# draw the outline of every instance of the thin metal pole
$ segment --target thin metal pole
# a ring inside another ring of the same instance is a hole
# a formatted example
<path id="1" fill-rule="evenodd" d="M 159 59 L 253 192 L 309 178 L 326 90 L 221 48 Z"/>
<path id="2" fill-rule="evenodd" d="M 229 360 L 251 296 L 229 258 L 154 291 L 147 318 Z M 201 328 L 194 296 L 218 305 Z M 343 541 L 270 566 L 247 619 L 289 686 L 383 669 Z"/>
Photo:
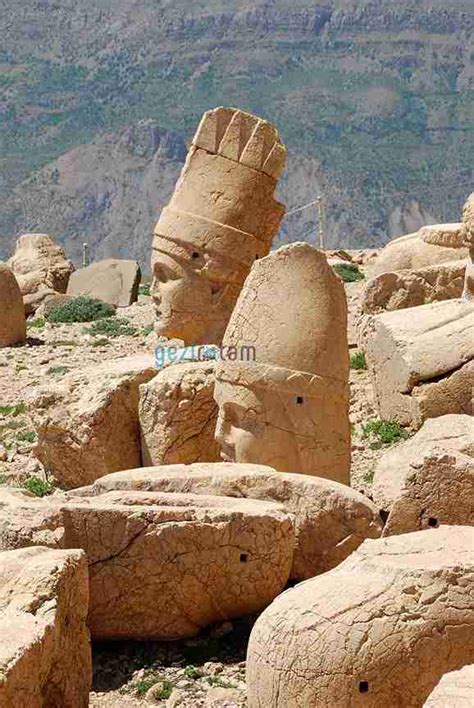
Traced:
<path id="1" fill-rule="evenodd" d="M 82 265 L 85 269 L 89 264 L 89 250 L 88 243 L 84 242 L 83 244 L 82 253 Z"/>
<path id="2" fill-rule="evenodd" d="M 325 218 L 324 209 L 324 205 L 322 196 L 317 197 L 318 212 L 319 234 L 319 249 L 324 250 L 324 225 Z"/>

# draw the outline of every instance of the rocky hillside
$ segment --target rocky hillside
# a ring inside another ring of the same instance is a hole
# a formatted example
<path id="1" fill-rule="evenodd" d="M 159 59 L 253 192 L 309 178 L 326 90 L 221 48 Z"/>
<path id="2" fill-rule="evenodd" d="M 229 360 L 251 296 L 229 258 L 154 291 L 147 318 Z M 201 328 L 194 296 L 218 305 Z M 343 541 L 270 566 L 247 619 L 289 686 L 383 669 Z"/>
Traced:
<path id="1" fill-rule="evenodd" d="M 151 227 L 173 186 L 186 150 L 185 145 L 204 109 L 223 104 L 237 105 L 276 122 L 290 150 L 290 160 L 279 194 L 290 209 L 313 200 L 319 192 L 326 198 L 326 246 L 368 247 L 427 222 L 457 219 L 464 199 L 472 188 L 474 141 L 474 9 L 472 0 L 399 0 L 320 0 L 317 4 L 308 0 L 80 0 L 0 0 L 0 257 L 8 255 L 18 232 L 31 229 L 49 232 L 63 242 L 77 261 L 82 240 L 91 242 L 93 255 L 128 254 L 147 261 Z M 287 218 L 278 240 L 313 239 L 317 228 L 317 211 L 311 208 Z"/>

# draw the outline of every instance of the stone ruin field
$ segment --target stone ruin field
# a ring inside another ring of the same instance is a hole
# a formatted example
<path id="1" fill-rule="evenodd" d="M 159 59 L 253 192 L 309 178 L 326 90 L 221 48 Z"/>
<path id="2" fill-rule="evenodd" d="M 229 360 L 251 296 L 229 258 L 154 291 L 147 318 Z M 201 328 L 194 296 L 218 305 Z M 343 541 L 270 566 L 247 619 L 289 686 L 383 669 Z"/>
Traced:
<path id="1" fill-rule="evenodd" d="M 107 259 L 76 270 L 55 240 L 44 234 L 21 235 L 10 260 L 0 268 L 0 707 L 126 706 L 291 708 L 365 706 L 473 706 L 474 691 L 474 432 L 472 404 L 474 381 L 474 193 L 451 224 L 432 225 L 397 239 L 380 250 L 324 251 L 302 242 L 270 250 L 285 209 L 272 196 L 285 162 L 286 149 L 273 125 L 235 109 L 216 109 L 203 116 L 174 194 L 158 221 L 151 250 L 152 282 L 145 282 L 135 261 Z"/>

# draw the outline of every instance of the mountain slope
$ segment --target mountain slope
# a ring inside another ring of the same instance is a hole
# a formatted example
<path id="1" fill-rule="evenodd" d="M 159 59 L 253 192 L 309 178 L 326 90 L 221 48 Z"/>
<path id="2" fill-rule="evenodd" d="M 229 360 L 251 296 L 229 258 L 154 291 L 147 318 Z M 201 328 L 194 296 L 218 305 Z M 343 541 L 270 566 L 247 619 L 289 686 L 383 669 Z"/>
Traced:
<path id="1" fill-rule="evenodd" d="M 326 203 L 326 243 L 331 246 L 372 246 L 426 221 L 455 220 L 473 182 L 474 121 L 474 0 L 399 0 L 320 0 L 319 4 L 305 0 L 97 0 L 0 0 L 0 165 L 0 256 L 10 250 L 13 235 L 27 228 L 49 231 L 69 245 L 86 237 L 96 244 L 98 254 L 130 252 L 131 245 L 145 259 L 149 242 L 149 227 L 170 192 L 179 167 L 151 145 L 145 159 L 150 170 L 166 165 L 149 184 L 140 171 L 131 180 L 127 156 L 116 150 L 113 171 L 124 192 L 114 186 L 115 204 L 138 201 L 154 214 L 137 219 L 132 208 L 133 239 L 128 238 L 124 218 L 89 201 L 88 210 L 81 206 L 85 180 L 70 173 L 64 190 L 57 158 L 84 143 L 96 184 L 103 179 L 92 155 L 102 139 L 111 151 L 127 129 L 140 132 L 143 120 L 152 119 L 163 139 L 172 130 L 172 143 L 180 142 L 179 158 L 204 109 L 224 104 L 248 109 L 275 122 L 290 150 L 289 165 L 280 191 L 289 209 L 311 201 L 322 192 Z M 316 209 L 311 208 L 287 218 L 279 240 L 314 238 L 317 227 Z M 43 187 L 58 168 L 54 214 Z M 107 181 L 97 191 L 108 191 Z M 88 170 L 83 156 L 81 170 Z"/>

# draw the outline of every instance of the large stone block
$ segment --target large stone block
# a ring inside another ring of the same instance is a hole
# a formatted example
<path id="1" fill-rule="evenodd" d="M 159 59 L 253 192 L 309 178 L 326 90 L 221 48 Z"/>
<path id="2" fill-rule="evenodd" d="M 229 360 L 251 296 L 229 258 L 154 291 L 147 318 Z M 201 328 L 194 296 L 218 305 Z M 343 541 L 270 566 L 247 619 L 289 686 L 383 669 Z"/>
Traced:
<path id="1" fill-rule="evenodd" d="M 118 307 L 126 307 L 137 301 L 141 275 L 140 267 L 135 260 L 106 259 L 94 263 L 77 271 L 71 276 L 67 290 L 67 294 L 71 296 L 86 295 Z"/>
<path id="2" fill-rule="evenodd" d="M 87 565 L 84 553 L 78 550 L 64 551 L 37 547 L 0 553 L 0 705 L 4 708 L 84 708 L 88 707 L 92 673 L 89 634 L 86 625 L 88 602 L 88 586 Z"/>
<path id="3" fill-rule="evenodd" d="M 394 311 L 372 316 L 365 326 L 362 345 L 366 352 L 368 365 L 372 380 L 376 402 L 381 418 L 396 421 L 403 425 L 420 426 L 425 419 L 452 413 L 472 414 L 472 385 L 474 373 L 474 343 L 473 339 L 474 323 L 474 303 L 460 300 L 454 300 L 421 306 L 405 311 Z"/>
<path id="4" fill-rule="evenodd" d="M 420 530 L 442 524 L 459 525 L 474 525 L 474 418 L 466 415 L 446 415 L 425 422 L 422 428 L 412 438 L 388 451 L 380 460 L 376 469 L 372 490 L 373 500 L 388 516 L 383 532 L 384 536 Z"/>
<path id="5" fill-rule="evenodd" d="M 362 301 L 362 312 L 371 314 L 383 311 L 390 311 L 408 308 L 439 301 L 462 297 L 466 265 L 465 259 L 456 261 L 429 266 L 416 270 L 404 270 L 396 272 L 385 272 L 369 280 L 364 290 Z"/>
<path id="6" fill-rule="evenodd" d="M 367 538 L 377 538 L 381 532 L 381 523 L 377 508 L 364 496 L 347 486 L 320 478 L 290 473 L 281 473 L 267 467 L 247 464 L 221 464 L 174 465 L 127 471 L 105 476 L 88 488 L 77 490 L 78 494 L 87 496 L 101 494 L 115 490 L 137 490 L 158 492 L 215 495 L 262 500 L 281 504 L 293 520 L 296 538 L 291 574 L 294 579 L 308 578 L 331 569 L 340 563 Z"/>
<path id="7" fill-rule="evenodd" d="M 141 465 L 141 449 L 138 411 L 139 385 L 148 381 L 157 373 L 153 366 L 151 355 L 133 355 L 64 376 L 60 386 L 54 389 L 49 386 L 38 393 L 29 403 L 39 441 L 34 450 L 35 455 L 50 472 L 60 487 L 68 489 L 88 484 L 104 474 Z"/>
<path id="8" fill-rule="evenodd" d="M 19 237 L 14 255 L 9 259 L 8 263 L 18 281 L 23 296 L 32 294 L 44 289 L 48 289 L 65 294 L 70 277 L 74 270 L 72 262 L 67 259 L 62 248 L 57 245 L 49 235 L 30 233 Z"/>
<path id="9" fill-rule="evenodd" d="M 93 637 L 104 639 L 134 638 L 168 640 L 193 636 L 210 624 L 257 613 L 270 603 L 283 589 L 289 577 L 293 555 L 294 533 L 291 519 L 278 504 L 246 499 L 151 492 L 116 491 L 89 498 L 76 498 L 71 494 L 68 499 L 57 496 L 48 500 L 34 501 L 23 495 L 10 496 L 0 507 L 0 540 L 4 547 L 19 547 L 41 538 L 66 548 L 82 548 L 89 562 L 90 604 L 88 623 Z M 18 517 L 29 519 L 28 523 L 20 527 Z"/>
<path id="10" fill-rule="evenodd" d="M 388 706 L 402 708 L 420 708 L 443 674 L 474 661 L 474 527 L 447 526 L 428 532 L 419 532 L 366 542 L 344 562 L 332 571 L 302 583 L 279 596 L 256 621 L 250 639 L 247 658 L 248 701 L 250 708 L 273 708 L 330 706 L 334 708 Z"/>
<path id="11" fill-rule="evenodd" d="M 149 383 L 140 386 L 139 414 L 142 440 L 142 455 L 143 465 L 162 465 L 180 463 L 212 462 L 220 460 L 220 449 L 214 438 L 217 416 L 217 405 L 214 400 L 215 366 L 214 362 L 194 362 L 171 366 L 163 370 Z"/>
<path id="12" fill-rule="evenodd" d="M 9 267 L 0 262 L 0 347 L 7 347 L 22 343 L 26 340 L 26 321 L 24 307 L 21 293 L 15 277 Z"/>

